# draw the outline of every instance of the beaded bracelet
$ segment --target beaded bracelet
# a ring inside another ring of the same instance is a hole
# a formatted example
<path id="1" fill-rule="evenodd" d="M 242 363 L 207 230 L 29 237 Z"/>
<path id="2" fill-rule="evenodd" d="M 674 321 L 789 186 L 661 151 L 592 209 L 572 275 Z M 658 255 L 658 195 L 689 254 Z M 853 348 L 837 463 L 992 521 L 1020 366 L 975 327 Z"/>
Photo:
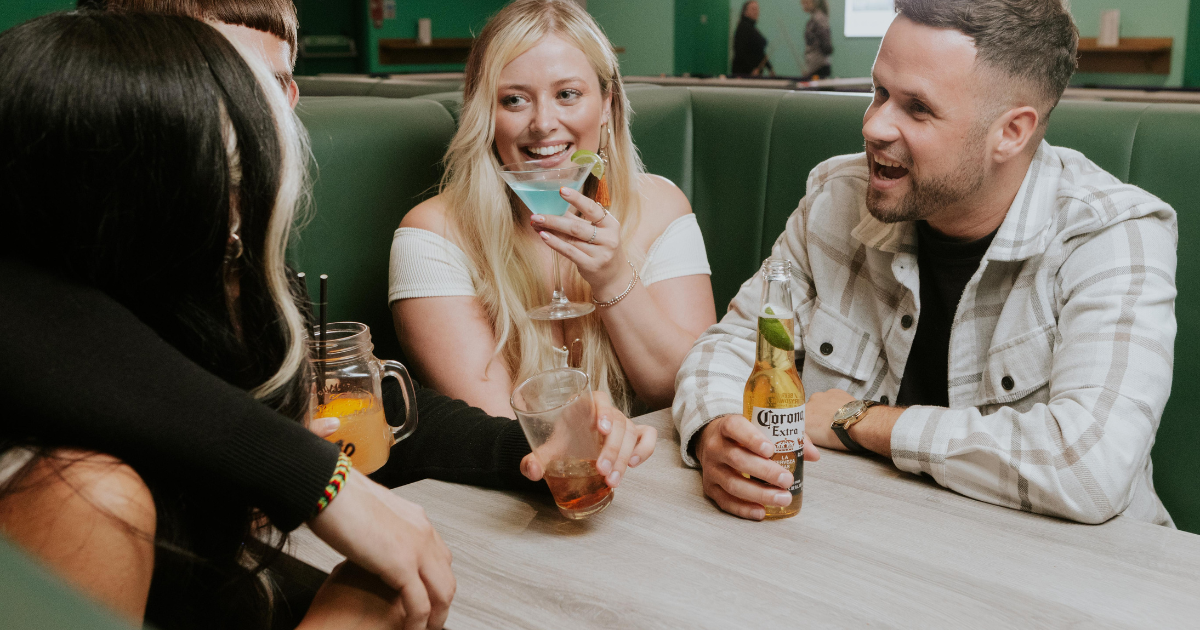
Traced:
<path id="1" fill-rule="evenodd" d="M 639 275 L 632 262 L 627 261 L 627 262 L 633 271 L 633 276 L 624 292 L 609 301 L 603 302 L 599 301 L 592 297 L 592 302 L 600 307 L 610 307 L 618 303 L 626 297 L 633 289 L 639 280 Z"/>
<path id="2" fill-rule="evenodd" d="M 324 490 L 324 494 L 318 500 L 318 513 L 324 510 L 340 491 L 346 481 L 349 471 L 352 466 L 350 458 L 343 453 L 339 453 L 338 462 L 331 479 Z"/>

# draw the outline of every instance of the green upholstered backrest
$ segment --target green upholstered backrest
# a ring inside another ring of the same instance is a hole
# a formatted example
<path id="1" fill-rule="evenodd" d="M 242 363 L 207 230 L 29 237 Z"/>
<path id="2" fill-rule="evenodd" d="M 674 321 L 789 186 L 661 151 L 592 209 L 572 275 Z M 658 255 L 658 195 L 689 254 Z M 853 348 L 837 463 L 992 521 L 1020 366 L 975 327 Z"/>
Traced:
<path id="1" fill-rule="evenodd" d="M 295 79 L 301 96 L 366 96 L 378 85 L 381 80 L 377 78 L 365 77 L 339 77 L 335 78 L 325 77 L 296 76 Z"/>
<path id="2" fill-rule="evenodd" d="M 762 260 L 758 255 L 763 234 L 763 207 L 766 193 L 768 157 L 775 111 L 786 92 L 762 89 L 728 90 L 717 88 L 691 88 L 693 128 L 693 184 L 692 205 L 704 237 L 710 265 L 713 269 L 712 284 L 718 312 L 722 314 L 742 283 L 753 275 Z"/>
<path id="3" fill-rule="evenodd" d="M 111 613 L 74 590 L 0 535 L 0 626 L 6 630 L 132 630 L 133 626 L 122 622 Z"/>
<path id="4" fill-rule="evenodd" d="M 370 91 L 369 96 L 396 98 L 408 98 L 428 94 L 461 91 L 461 81 L 433 80 L 416 80 L 390 79 L 381 81 L 375 88 Z"/>
<path id="5" fill-rule="evenodd" d="M 443 106 L 452 116 L 457 125 L 462 106 L 463 95 L 460 90 L 424 94 L 416 97 L 417 99 L 430 100 L 437 102 Z"/>
<path id="6" fill-rule="evenodd" d="M 461 80 L 448 79 L 410 79 L 399 77 L 386 79 L 362 76 L 295 76 L 301 96 L 374 96 L 390 98 L 409 98 L 425 94 L 461 90 Z"/>
<path id="7" fill-rule="evenodd" d="M 764 211 L 764 228 L 759 258 L 768 258 L 772 246 L 785 227 L 786 221 L 796 209 L 804 193 L 809 171 L 830 157 L 863 151 L 862 118 L 871 98 L 861 94 L 834 94 L 803 92 L 791 92 L 783 99 L 776 115 L 770 155 L 767 196 Z"/>
<path id="8" fill-rule="evenodd" d="M 1155 194 L 1174 207 L 1178 215 L 1179 231 L 1176 314 L 1178 329 L 1175 346 L 1172 392 L 1161 422 L 1152 456 L 1156 489 L 1179 528 L 1200 534 L 1200 388 L 1192 386 L 1200 377 L 1200 249 L 1193 251 L 1192 247 L 1200 243 L 1200 202 L 1195 171 L 1200 161 L 1200 106 L 1174 105 L 1153 105 L 1146 108 L 1139 119 L 1130 157 L 1129 181 Z"/>
<path id="9" fill-rule="evenodd" d="M 378 358 L 401 358 L 387 301 L 389 255 L 391 239 L 405 212 L 433 193 L 440 176 L 439 164 L 454 130 L 454 121 L 443 107 L 429 100 L 358 97 L 303 97 L 297 111 L 310 134 L 315 162 L 313 196 L 315 213 L 291 247 L 290 258 L 295 269 L 308 274 L 310 295 L 317 300 L 317 275 L 329 274 L 329 321 L 358 321 L 370 326 Z"/>
<path id="10" fill-rule="evenodd" d="M 1147 190 L 1172 205 L 1178 214 L 1180 242 L 1176 283 L 1178 294 L 1176 303 L 1177 331 L 1172 392 L 1161 422 L 1152 454 L 1156 490 L 1179 527 L 1200 534 L 1200 437 L 1197 411 L 1200 407 L 1200 390 L 1188 386 L 1192 376 L 1200 376 L 1200 327 L 1192 327 L 1200 313 L 1200 256 L 1191 255 L 1190 244 L 1200 243 L 1200 208 L 1195 195 L 1194 165 L 1200 162 L 1200 107 L 1189 105 L 1158 105 L 1127 103 L 1063 102 L 1051 116 L 1046 139 L 1053 144 L 1077 149 L 1118 178 Z"/>

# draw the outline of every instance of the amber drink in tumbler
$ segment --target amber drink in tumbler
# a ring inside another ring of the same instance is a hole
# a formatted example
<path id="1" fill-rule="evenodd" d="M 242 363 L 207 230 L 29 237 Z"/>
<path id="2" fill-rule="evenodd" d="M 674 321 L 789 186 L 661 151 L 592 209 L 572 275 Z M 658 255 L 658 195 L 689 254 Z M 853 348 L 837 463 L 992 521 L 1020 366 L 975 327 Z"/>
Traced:
<path id="1" fill-rule="evenodd" d="M 512 395 L 511 404 L 535 455 L 545 472 L 545 478 L 561 513 L 569 519 L 583 519 L 604 509 L 612 501 L 612 490 L 595 466 L 603 443 L 595 424 L 594 404 L 587 374 L 578 370 L 564 368 L 543 372 L 528 379 L 519 385 Z"/>

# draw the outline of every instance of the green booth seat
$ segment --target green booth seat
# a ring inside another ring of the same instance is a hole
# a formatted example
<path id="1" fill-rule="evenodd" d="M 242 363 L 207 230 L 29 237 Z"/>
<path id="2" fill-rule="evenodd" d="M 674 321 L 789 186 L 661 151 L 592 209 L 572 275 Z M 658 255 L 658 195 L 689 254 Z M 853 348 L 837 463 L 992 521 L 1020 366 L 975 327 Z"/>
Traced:
<path id="1" fill-rule="evenodd" d="M 648 171 L 672 179 L 689 198 L 704 234 L 716 300 L 721 313 L 740 285 L 756 271 L 803 195 L 809 170 L 828 157 L 862 151 L 861 123 L 871 97 L 864 95 L 753 89 L 661 86 L 629 90 L 634 141 Z M 322 167 L 314 194 L 318 215 L 303 233 L 294 258 L 311 276 L 324 271 L 334 276 L 331 308 L 335 318 L 364 321 L 373 327 L 380 357 L 398 356 L 386 304 L 387 266 L 391 235 L 405 212 L 436 189 L 442 155 L 453 134 L 462 99 L 461 92 L 440 92 L 407 99 L 354 98 L 326 99 L 303 97 L 300 115 L 311 132 L 316 160 Z M 1171 203 L 1180 216 L 1181 255 L 1179 259 L 1175 382 L 1152 455 L 1158 492 L 1180 528 L 1200 534 L 1200 428 L 1193 410 L 1200 408 L 1200 389 L 1186 386 L 1192 377 L 1200 377 L 1200 326 L 1192 326 L 1200 312 L 1200 256 L 1191 256 L 1189 244 L 1200 243 L 1200 209 L 1191 172 L 1200 160 L 1200 106 L 1085 102 L 1061 102 L 1052 115 L 1046 138 L 1053 144 L 1078 149 L 1120 179 L 1139 186 Z"/>
<path id="2" fill-rule="evenodd" d="M 382 81 L 378 78 L 366 77 L 327 77 L 305 76 L 294 76 L 300 95 L 305 96 L 366 96 Z"/>
<path id="3" fill-rule="evenodd" d="M 430 100 L 438 103 L 444 107 L 451 115 L 457 126 L 462 108 L 463 96 L 461 90 L 449 91 L 430 93 L 417 96 L 413 98 L 424 100 Z"/>
<path id="4" fill-rule="evenodd" d="M 407 210 L 434 193 L 440 173 L 439 165 L 455 126 L 445 107 L 427 100 L 362 97 L 304 97 L 296 111 L 309 131 L 316 165 L 312 172 L 315 213 L 302 228 L 288 255 L 294 269 L 307 275 L 310 294 L 316 301 L 319 274 L 329 274 L 329 321 L 359 321 L 371 327 L 376 356 L 385 360 L 402 357 L 387 304 L 389 254 L 393 234 Z"/>
<path id="5" fill-rule="evenodd" d="M 384 78 L 364 76 L 295 76 L 301 96 L 373 96 L 391 98 L 409 98 L 432 93 L 461 90 L 461 81 L 452 79 L 406 79 L 402 77 Z"/>
<path id="6" fill-rule="evenodd" d="M 1196 165 L 1200 163 L 1200 106 L 1182 105 L 1150 105 L 1140 114 L 1129 153 L 1129 182 L 1152 192 L 1174 207 L 1178 214 L 1179 232 L 1176 314 L 1178 329 L 1175 346 L 1172 391 L 1158 431 L 1152 457 L 1156 490 L 1179 528 L 1200 534 L 1200 389 L 1189 384 L 1200 378 L 1200 250 L 1193 252 L 1191 246 L 1200 244 L 1200 201 Z"/>

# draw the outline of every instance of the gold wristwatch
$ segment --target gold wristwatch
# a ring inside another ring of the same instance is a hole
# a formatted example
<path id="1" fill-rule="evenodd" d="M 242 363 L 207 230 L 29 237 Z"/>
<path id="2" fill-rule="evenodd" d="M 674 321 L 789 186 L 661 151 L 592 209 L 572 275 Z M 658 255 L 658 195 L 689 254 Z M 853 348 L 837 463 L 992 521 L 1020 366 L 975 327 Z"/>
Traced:
<path id="1" fill-rule="evenodd" d="M 860 452 L 867 450 L 851 438 L 848 431 L 852 426 L 862 420 L 869 408 L 880 403 L 870 400 L 854 400 L 842 406 L 835 414 L 831 428 L 849 451 Z"/>

